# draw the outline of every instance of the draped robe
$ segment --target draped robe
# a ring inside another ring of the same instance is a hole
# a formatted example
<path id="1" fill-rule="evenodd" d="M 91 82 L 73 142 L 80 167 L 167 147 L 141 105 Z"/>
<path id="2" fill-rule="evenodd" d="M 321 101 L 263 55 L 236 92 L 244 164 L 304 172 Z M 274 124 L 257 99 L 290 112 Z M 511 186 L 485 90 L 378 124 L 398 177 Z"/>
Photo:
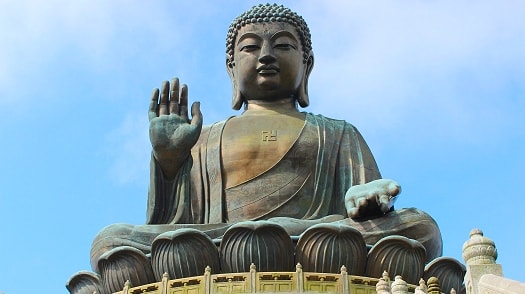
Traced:
<path id="1" fill-rule="evenodd" d="M 100 256 L 109 249 L 121 246 L 131 246 L 148 253 L 155 237 L 161 233 L 187 227 L 199 229 L 213 238 L 220 237 L 230 225 L 239 221 L 268 219 L 277 220 L 291 235 L 297 235 L 313 224 L 325 221 L 350 225 L 361 232 L 367 244 L 374 244 L 384 236 L 399 235 L 418 240 L 426 247 L 428 262 L 442 254 L 442 240 L 438 226 L 431 216 L 415 208 L 402 209 L 364 219 L 355 220 L 348 217 L 344 201 L 346 191 L 353 185 L 362 184 L 381 178 L 377 165 L 366 143 L 355 127 L 345 121 L 331 119 L 320 115 L 306 114 L 304 125 L 297 138 L 283 157 L 257 176 L 232 187 L 223 188 L 221 153 L 222 133 L 228 121 L 223 121 L 204 128 L 188 159 L 183 165 L 173 180 L 166 180 L 160 167 L 152 156 L 146 225 L 113 224 L 103 229 L 94 240 L 91 250 L 91 262 L 93 269 L 97 270 L 97 263 Z M 334 219 L 331 215 L 341 215 Z"/>
<path id="2" fill-rule="evenodd" d="M 273 217 L 290 217 L 300 219 L 315 219 L 334 214 L 347 215 L 343 197 L 350 186 L 364 183 L 381 178 L 378 168 L 369 148 L 356 128 L 343 120 L 330 119 L 320 115 L 306 114 L 305 123 L 298 137 L 284 156 L 269 169 L 264 171 L 256 177 L 229 189 L 223 188 L 222 173 L 221 150 L 222 133 L 227 121 L 218 122 L 208 127 L 204 127 L 198 141 L 192 150 L 191 155 L 173 180 L 166 180 L 158 163 L 152 158 L 151 178 L 148 203 L 147 224 L 195 224 L 230 223 L 246 220 L 267 219 Z"/>

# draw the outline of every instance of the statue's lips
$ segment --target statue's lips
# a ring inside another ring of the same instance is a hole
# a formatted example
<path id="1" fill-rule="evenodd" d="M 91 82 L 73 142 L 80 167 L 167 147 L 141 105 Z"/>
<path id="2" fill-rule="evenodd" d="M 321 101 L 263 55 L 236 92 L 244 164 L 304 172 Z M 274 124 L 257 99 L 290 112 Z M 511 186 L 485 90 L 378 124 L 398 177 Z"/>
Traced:
<path id="1" fill-rule="evenodd" d="M 257 68 L 257 72 L 262 75 L 269 75 L 276 74 L 280 72 L 280 70 L 278 67 L 271 65 L 265 65 Z"/>

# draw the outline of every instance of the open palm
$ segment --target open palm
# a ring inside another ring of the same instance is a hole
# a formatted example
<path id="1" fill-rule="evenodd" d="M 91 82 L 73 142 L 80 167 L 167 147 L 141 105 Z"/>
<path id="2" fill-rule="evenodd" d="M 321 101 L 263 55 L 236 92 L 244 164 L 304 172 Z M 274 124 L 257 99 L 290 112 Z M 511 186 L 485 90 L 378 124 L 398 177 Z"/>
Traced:
<path id="1" fill-rule="evenodd" d="M 171 87 L 168 81 L 163 82 L 161 90 L 155 88 L 152 94 L 149 110 L 149 118 L 150 124 L 149 131 L 150 139 L 153 149 L 154 156 L 167 176 L 173 176 L 189 154 L 191 149 L 195 144 L 199 137 L 202 127 L 202 115 L 200 111 L 200 102 L 193 103 L 191 109 L 192 116 L 191 121 L 188 116 L 188 92 L 186 84 L 179 88 L 179 80 L 176 78 L 172 80 Z"/>

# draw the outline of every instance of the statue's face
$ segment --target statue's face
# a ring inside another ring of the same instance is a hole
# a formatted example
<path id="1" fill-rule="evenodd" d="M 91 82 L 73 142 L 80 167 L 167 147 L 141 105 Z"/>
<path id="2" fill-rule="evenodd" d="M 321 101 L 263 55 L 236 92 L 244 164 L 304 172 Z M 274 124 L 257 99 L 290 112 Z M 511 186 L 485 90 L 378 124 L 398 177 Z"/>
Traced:
<path id="1" fill-rule="evenodd" d="M 240 91 L 246 100 L 263 100 L 272 101 L 290 97 L 298 92 L 302 79 L 305 74 L 305 65 L 303 61 L 303 53 L 299 36 L 294 26 L 287 23 L 273 22 L 269 23 L 258 23 L 245 25 L 239 29 L 235 43 L 233 76 Z"/>

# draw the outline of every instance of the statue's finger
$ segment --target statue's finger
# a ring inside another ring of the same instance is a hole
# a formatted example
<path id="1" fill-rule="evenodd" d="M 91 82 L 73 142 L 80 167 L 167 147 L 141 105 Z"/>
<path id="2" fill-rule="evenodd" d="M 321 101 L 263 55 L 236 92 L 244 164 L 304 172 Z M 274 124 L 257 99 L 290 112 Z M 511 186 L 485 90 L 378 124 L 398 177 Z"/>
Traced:
<path id="1" fill-rule="evenodd" d="M 345 199 L 344 203 L 347 211 L 348 216 L 350 217 L 351 215 L 351 211 L 354 211 L 355 209 L 355 204 L 353 196 L 352 198 L 348 193 L 345 195 Z"/>
<path id="2" fill-rule="evenodd" d="M 363 207 L 367 207 L 368 205 L 368 199 L 364 197 L 360 198 L 359 198 L 358 202 L 358 206 L 359 208 Z"/>
<path id="3" fill-rule="evenodd" d="M 395 196 L 401 193 L 401 187 L 397 182 L 393 181 L 388 185 L 388 192 L 391 196 Z"/>
<path id="4" fill-rule="evenodd" d="M 391 196 L 383 194 L 378 197 L 378 201 L 377 202 L 379 206 L 381 211 L 385 213 L 389 211 L 390 209 L 390 204 Z"/>
<path id="5" fill-rule="evenodd" d="M 157 88 L 155 88 L 152 93 L 150 101 L 149 109 L 148 113 L 148 117 L 150 121 L 154 118 L 158 116 L 159 106 L 158 102 L 159 94 L 159 89 Z"/>
<path id="6" fill-rule="evenodd" d="M 186 84 L 183 84 L 180 91 L 181 91 L 179 103 L 179 113 L 181 117 L 187 121 L 189 120 L 188 117 L 188 88 Z"/>
<path id="7" fill-rule="evenodd" d="M 172 114 L 179 114 L 179 79 L 177 78 L 173 78 L 171 84 L 171 92 L 170 94 L 171 98 L 169 104 L 169 113 Z"/>
<path id="8" fill-rule="evenodd" d="M 347 193 L 345 196 L 345 204 L 347 208 L 352 208 L 356 207 L 355 198 L 350 195 Z"/>
<path id="9" fill-rule="evenodd" d="M 162 84 L 160 99 L 159 108 L 159 115 L 165 115 L 169 114 L 168 103 L 169 105 L 169 83 L 168 81 L 164 81 Z"/>
<path id="10" fill-rule="evenodd" d="M 351 218 L 355 218 L 359 217 L 359 210 L 356 208 L 351 208 L 347 210 L 348 216 Z"/>
<path id="11" fill-rule="evenodd" d="M 192 117 L 191 121 L 191 125 L 198 126 L 198 127 L 202 126 L 203 121 L 203 117 L 201 112 L 200 109 L 200 102 L 194 102 L 191 107 L 191 113 Z"/>

